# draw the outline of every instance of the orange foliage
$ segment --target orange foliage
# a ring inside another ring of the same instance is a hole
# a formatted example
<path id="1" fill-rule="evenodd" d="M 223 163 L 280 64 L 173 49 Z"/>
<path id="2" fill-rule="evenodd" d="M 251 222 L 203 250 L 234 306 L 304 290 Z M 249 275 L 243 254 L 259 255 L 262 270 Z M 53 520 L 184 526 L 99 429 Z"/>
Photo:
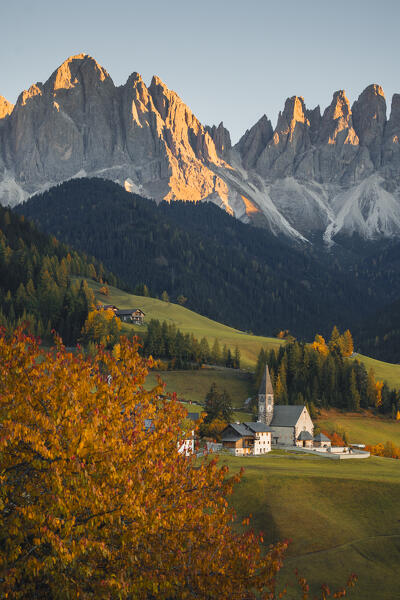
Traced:
<path id="1" fill-rule="evenodd" d="M 277 334 L 277 338 L 279 339 L 283 339 L 286 338 L 289 334 L 289 330 L 282 330 Z"/>
<path id="2" fill-rule="evenodd" d="M 395 446 L 391 441 L 387 441 L 385 445 L 381 443 L 374 446 L 366 445 L 365 449 L 371 453 L 371 455 L 390 458 L 400 459 L 400 447 Z"/>
<path id="3" fill-rule="evenodd" d="M 343 438 L 336 432 L 329 432 L 325 430 L 321 430 L 321 434 L 322 433 L 328 437 L 331 441 L 331 445 L 337 447 L 342 447 L 346 446 L 346 444 Z"/>
<path id="4" fill-rule="evenodd" d="M 137 343 L 120 338 L 118 358 L 100 348 L 92 360 L 81 353 L 69 354 L 58 339 L 52 351 L 42 352 L 35 339 L 18 330 L 9 339 L 0 329 L 0 598 L 25 599 L 37 598 L 126 599 L 130 598 L 187 599 L 229 598 L 233 600 L 279 598 L 275 583 L 288 543 L 282 542 L 263 550 L 263 538 L 252 531 L 239 533 L 231 527 L 236 515 L 226 501 L 241 474 L 228 478 L 228 468 L 207 457 L 201 462 L 194 456 L 187 457 L 178 453 L 177 441 L 183 436 L 181 426 L 187 414 L 175 396 L 164 396 L 161 382 L 149 392 L 143 386 L 153 360 L 139 357 Z"/>
<path id="5" fill-rule="evenodd" d="M 378 379 L 375 383 L 376 393 L 376 399 L 375 403 L 376 407 L 377 407 L 381 406 L 382 402 L 382 390 L 384 383 L 383 381 L 378 381 Z"/>
<path id="6" fill-rule="evenodd" d="M 321 335 L 317 334 L 314 341 L 312 345 L 313 349 L 318 351 L 321 354 L 325 356 L 329 354 L 329 349 L 324 338 Z"/>
<path id="7" fill-rule="evenodd" d="M 103 285 L 99 290 L 99 294 L 100 293 L 106 296 L 109 296 L 109 289 L 107 285 Z"/>
<path id="8" fill-rule="evenodd" d="M 216 460 L 205 459 L 201 464 L 178 453 L 177 442 L 182 435 L 181 424 L 186 412 L 175 398 L 162 397 L 163 385 L 146 392 L 143 386 L 151 361 L 146 361 L 137 354 L 137 344 L 121 338 L 118 361 L 110 353 L 100 350 L 93 359 L 71 354 L 58 341 L 56 350 L 42 354 L 35 340 L 17 331 L 10 340 L 0 332 L 0 597 L 17 599 L 62 597 L 87 599 L 126 598 L 265 598 L 273 588 L 287 543 L 278 544 L 264 552 L 260 537 L 253 532 L 237 533 L 230 527 L 235 516 L 226 499 L 241 476 L 227 477 L 227 467 L 218 468 Z"/>

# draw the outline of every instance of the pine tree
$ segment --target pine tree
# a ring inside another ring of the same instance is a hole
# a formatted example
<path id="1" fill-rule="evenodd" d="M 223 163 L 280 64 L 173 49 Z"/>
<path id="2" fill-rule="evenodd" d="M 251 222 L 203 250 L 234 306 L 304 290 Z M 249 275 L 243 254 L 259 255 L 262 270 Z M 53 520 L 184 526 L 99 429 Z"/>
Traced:
<path id="1" fill-rule="evenodd" d="M 233 365 L 235 369 L 240 369 L 240 360 L 241 356 L 239 348 L 236 345 L 235 350 L 233 362 Z"/>
<path id="2" fill-rule="evenodd" d="M 356 377 L 354 369 L 352 369 L 350 374 L 349 389 L 348 405 L 348 409 L 354 411 L 360 411 L 360 395 L 357 386 Z"/>
<path id="3" fill-rule="evenodd" d="M 354 350 L 353 338 L 349 330 L 347 329 L 344 333 L 342 337 L 343 337 L 343 356 L 349 357 L 353 354 Z"/>
<path id="4" fill-rule="evenodd" d="M 214 364 L 219 364 L 221 359 L 221 351 L 219 342 L 218 338 L 215 338 L 214 343 L 212 347 L 211 354 L 211 359 Z"/>

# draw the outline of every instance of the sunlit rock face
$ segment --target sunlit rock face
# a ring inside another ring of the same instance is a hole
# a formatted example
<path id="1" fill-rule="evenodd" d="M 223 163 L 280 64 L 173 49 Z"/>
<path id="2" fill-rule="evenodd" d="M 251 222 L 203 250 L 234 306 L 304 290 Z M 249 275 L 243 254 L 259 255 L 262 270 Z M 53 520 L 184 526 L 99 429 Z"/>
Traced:
<path id="1" fill-rule="evenodd" d="M 343 89 L 335 92 L 329 106 L 321 112 L 320 107 L 308 108 L 303 98 L 297 95 L 287 99 L 274 129 L 265 115 L 246 131 L 237 144 L 232 147 L 229 131 L 222 125 L 203 126 L 185 103 L 157 77 L 147 87 L 139 73 L 133 72 L 124 85 L 115 86 L 108 72 L 89 55 L 79 54 L 68 59 L 43 83 L 38 82 L 20 94 L 15 106 L 0 96 L 0 203 L 11 205 L 22 201 L 28 196 L 69 178 L 88 175 L 112 179 L 131 191 L 159 200 L 212 201 L 238 218 L 265 228 L 276 235 L 283 235 L 302 242 L 318 239 L 331 244 L 339 234 L 351 235 L 355 232 L 367 239 L 399 236 L 400 230 L 400 94 L 394 94 L 389 121 L 386 116 L 386 103 L 382 88 L 374 84 L 364 90 L 352 107 Z"/>
<path id="2" fill-rule="evenodd" d="M 284 109 L 279 115 L 275 130 L 262 137 L 260 121 L 247 132 L 233 149 L 241 158 L 241 166 L 248 170 L 248 178 L 265 192 L 287 222 L 306 238 L 311 239 L 321 236 L 330 245 L 338 234 L 351 235 L 355 232 L 366 239 L 400 236 L 400 95 L 394 94 L 390 119 L 386 122 L 386 102 L 382 88 L 374 84 L 366 88 L 352 107 L 343 89 L 335 92 L 331 103 L 321 115 L 319 107 L 311 110 L 306 107 L 303 98 L 295 96 L 286 100 Z"/>
<path id="3" fill-rule="evenodd" d="M 2 146 L 6 164 L 17 182 L 30 194 L 43 187 L 77 175 L 98 174 L 122 182 L 130 178 L 134 187 L 156 198 L 200 200 L 215 194 L 222 205 L 227 203 L 228 194 L 226 184 L 207 167 L 207 163 L 223 167 L 224 161 L 219 157 L 213 139 L 174 91 L 170 90 L 155 76 L 148 89 L 138 73 L 132 74 L 124 86 L 116 87 L 106 70 L 88 55 L 80 54 L 65 61 L 51 76 L 45 84 L 37 83 L 21 94 L 12 113 L 5 101 L 0 104 L 1 114 L 11 114 Z"/>
<path id="4" fill-rule="evenodd" d="M 224 126 L 222 121 L 218 126 L 213 125 L 212 127 L 206 125 L 205 129 L 210 136 L 214 143 L 216 149 L 219 156 L 226 157 L 232 146 L 231 144 L 231 140 L 229 132 Z"/>
<path id="5" fill-rule="evenodd" d="M 14 107 L 14 105 L 9 102 L 2 96 L 0 96 L 0 120 L 3 119 L 9 115 L 12 111 Z"/>

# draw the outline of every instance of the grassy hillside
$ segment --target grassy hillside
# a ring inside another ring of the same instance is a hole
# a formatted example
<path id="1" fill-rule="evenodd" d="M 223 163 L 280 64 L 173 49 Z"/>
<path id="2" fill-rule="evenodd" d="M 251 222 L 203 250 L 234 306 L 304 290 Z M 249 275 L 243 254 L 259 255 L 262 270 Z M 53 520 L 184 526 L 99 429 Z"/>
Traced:
<path id="1" fill-rule="evenodd" d="M 282 341 L 274 338 L 251 335 L 232 328 L 202 316 L 177 304 L 163 302 L 153 298 L 132 295 L 113 287 L 109 286 L 110 294 L 108 298 L 98 293 L 101 285 L 89 279 L 88 284 L 95 293 L 96 298 L 103 303 L 115 304 L 120 308 L 126 308 L 139 307 L 145 312 L 147 321 L 153 318 L 173 323 L 184 332 L 192 333 L 201 339 L 204 335 L 212 345 L 215 338 L 219 339 L 221 345 L 225 344 L 232 349 L 237 345 L 241 352 L 241 363 L 243 368 L 253 370 L 255 366 L 260 347 L 278 348 Z M 356 358 L 364 363 L 367 369 L 373 367 L 376 378 L 385 380 L 390 387 L 400 387 L 400 364 L 393 364 L 382 362 L 357 353 Z M 125 324 L 125 331 L 129 333 L 136 328 Z M 142 327 L 136 327 L 137 331 L 143 331 Z"/>
<path id="2" fill-rule="evenodd" d="M 148 321 L 153 318 L 175 324 L 183 333 L 193 333 L 197 338 L 206 337 L 211 345 L 217 337 L 222 347 L 225 344 L 232 349 L 237 345 L 241 352 L 241 363 L 244 368 L 253 369 L 255 365 L 258 353 L 261 347 L 277 347 L 282 343 L 279 339 L 251 335 L 213 321 L 179 305 L 165 302 L 152 298 L 132 295 L 113 287 L 109 286 L 110 292 L 108 298 L 98 293 L 101 285 L 96 282 L 88 280 L 88 284 L 95 293 L 97 299 L 103 303 L 114 304 L 122 309 L 137 307 L 142 309 L 145 313 Z M 130 332 L 136 328 L 125 324 L 126 331 Z M 142 331 L 143 327 L 137 326 L 136 331 Z"/>
<path id="3" fill-rule="evenodd" d="M 368 371 L 371 367 L 373 369 L 377 378 L 386 381 L 389 387 L 393 387 L 400 388 L 400 364 L 394 364 L 381 361 L 360 354 L 356 354 L 356 358 L 365 364 Z"/>
<path id="4" fill-rule="evenodd" d="M 323 429 L 332 430 L 345 430 L 349 442 L 356 443 L 364 443 L 374 445 L 378 443 L 384 443 L 389 440 L 400 447 L 400 421 L 395 421 L 381 417 L 377 417 L 366 413 L 362 415 L 352 414 L 343 414 L 333 411 L 323 411 L 316 424 Z"/>
<path id="5" fill-rule="evenodd" d="M 400 559 L 400 514 L 399 501 L 400 493 L 399 462 L 391 459 L 372 458 L 359 461 L 331 461 L 309 456 L 293 455 L 273 452 L 268 456 L 247 458 L 221 457 L 221 462 L 229 465 L 231 472 L 245 466 L 244 476 L 236 491 L 232 500 L 240 518 L 252 513 L 252 523 L 257 530 L 263 531 L 266 544 L 285 539 L 292 539 L 282 576 L 285 581 L 292 581 L 295 567 L 312 582 L 327 583 L 333 587 L 345 582 L 350 572 L 355 572 L 359 578 L 357 589 L 350 597 L 359 600 L 394 600 L 399 589 L 398 566 Z"/>
<path id="6" fill-rule="evenodd" d="M 176 392 L 179 399 L 185 400 L 192 403 L 185 406 L 191 412 L 201 412 L 205 397 L 213 382 L 217 383 L 218 388 L 227 390 L 232 400 L 232 404 L 235 409 L 233 420 L 252 420 L 252 415 L 242 410 L 244 401 L 248 397 L 253 394 L 251 374 L 245 372 L 221 368 L 215 369 L 206 368 L 194 371 L 172 371 L 154 372 L 150 373 L 146 381 L 146 387 L 150 388 L 154 386 L 157 380 L 157 374 L 166 384 L 166 392 Z"/>

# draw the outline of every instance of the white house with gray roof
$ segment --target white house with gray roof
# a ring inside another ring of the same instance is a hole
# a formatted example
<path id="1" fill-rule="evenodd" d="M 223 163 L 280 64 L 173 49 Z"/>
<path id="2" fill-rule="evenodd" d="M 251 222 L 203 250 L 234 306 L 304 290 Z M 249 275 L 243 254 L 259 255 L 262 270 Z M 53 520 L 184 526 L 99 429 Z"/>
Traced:
<path id="1" fill-rule="evenodd" d="M 267 364 L 260 387 L 258 397 L 258 421 L 264 423 L 271 428 L 272 445 L 288 445 L 304 447 L 311 447 L 313 444 L 313 435 L 314 427 L 310 416 L 306 406 L 294 405 L 275 405 L 273 388 L 269 372 Z"/>
<path id="2" fill-rule="evenodd" d="M 232 453 L 238 456 L 251 455 L 260 455 L 271 451 L 271 428 L 264 423 L 260 422 L 247 422 L 243 423 L 232 423 L 228 425 L 222 433 L 221 438 L 223 447 Z"/>

